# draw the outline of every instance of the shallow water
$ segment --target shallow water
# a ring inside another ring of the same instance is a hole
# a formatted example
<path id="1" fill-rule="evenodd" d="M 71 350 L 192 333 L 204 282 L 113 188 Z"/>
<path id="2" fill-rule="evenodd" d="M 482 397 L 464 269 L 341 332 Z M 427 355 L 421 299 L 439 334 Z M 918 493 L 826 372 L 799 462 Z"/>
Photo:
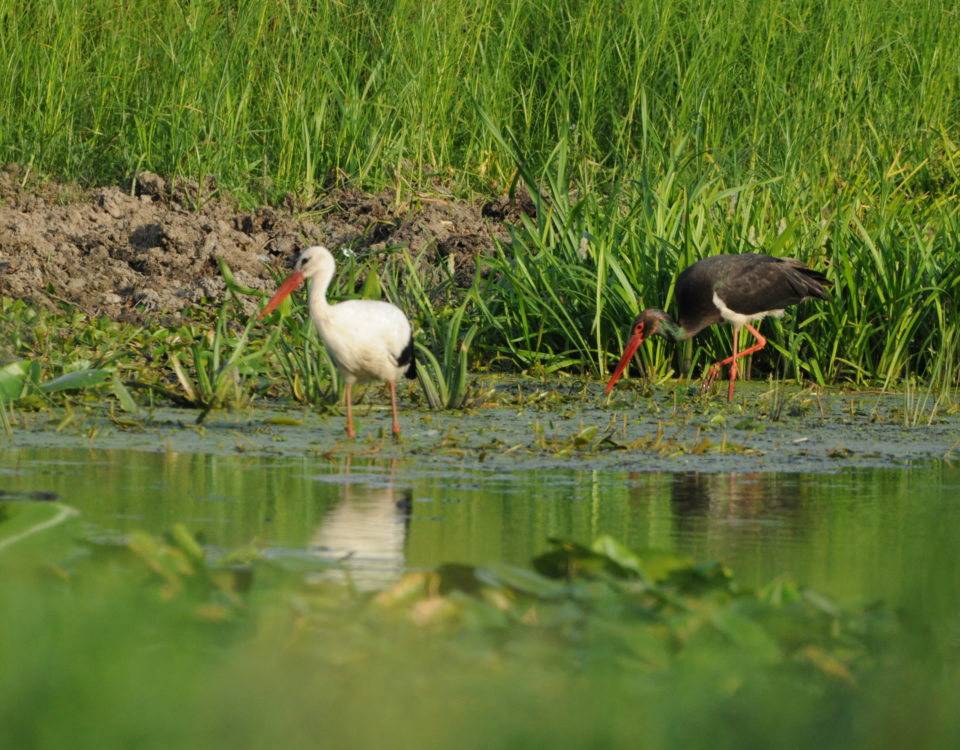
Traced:
<path id="1" fill-rule="evenodd" d="M 849 469 L 832 473 L 757 472 L 753 473 L 629 472 L 613 469 L 508 468 L 432 464 L 404 459 L 239 456 L 88 448 L 14 447 L 0 451 L 0 499 L 33 499 L 54 497 L 80 510 L 84 533 L 97 538 L 119 537 L 136 528 L 160 533 L 179 521 L 203 535 L 204 542 L 216 552 L 253 544 L 273 559 L 344 561 L 359 586 L 384 586 L 404 571 L 451 561 L 474 563 L 502 561 L 524 564 L 547 547 L 550 536 L 586 542 L 607 533 L 631 546 L 675 550 L 699 560 L 722 560 L 747 584 L 761 584 L 783 574 L 846 601 L 877 598 L 922 611 L 935 620 L 957 615 L 956 581 L 960 579 L 960 470 L 946 462 L 932 462 L 907 468 Z"/>

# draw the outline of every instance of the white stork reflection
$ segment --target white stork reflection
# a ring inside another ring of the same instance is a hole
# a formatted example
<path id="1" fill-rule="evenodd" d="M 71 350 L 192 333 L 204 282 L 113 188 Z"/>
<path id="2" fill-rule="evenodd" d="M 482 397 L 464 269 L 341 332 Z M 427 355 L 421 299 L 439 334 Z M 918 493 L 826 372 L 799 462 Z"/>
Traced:
<path id="1" fill-rule="evenodd" d="M 385 476 L 366 475 L 354 477 L 350 475 L 350 461 L 348 456 L 340 501 L 330 509 L 314 532 L 309 543 L 310 551 L 328 561 L 340 563 L 341 574 L 359 589 L 378 588 L 393 582 L 402 575 L 406 554 L 406 542 L 412 489 L 395 486 L 393 477 L 396 461 L 391 461 L 390 472 Z"/>

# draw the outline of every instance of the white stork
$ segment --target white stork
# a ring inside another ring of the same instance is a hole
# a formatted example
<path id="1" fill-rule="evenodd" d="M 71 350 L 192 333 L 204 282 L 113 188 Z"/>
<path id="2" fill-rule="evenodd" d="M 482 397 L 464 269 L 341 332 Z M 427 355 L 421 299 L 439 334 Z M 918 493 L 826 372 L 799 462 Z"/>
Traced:
<path id="1" fill-rule="evenodd" d="M 390 391 L 394 435 L 399 435 L 395 382 L 402 376 L 416 378 L 416 368 L 410 324 L 403 312 L 393 304 L 384 301 L 355 299 L 333 304 L 327 303 L 326 294 L 335 272 L 335 261 L 329 250 L 321 246 L 313 246 L 303 251 L 296 262 L 294 270 L 259 314 L 261 319 L 271 312 L 305 279 L 312 279 L 308 297 L 309 312 L 324 344 L 345 382 L 345 399 L 348 437 L 355 437 L 352 416 L 352 385 L 357 382 L 386 381 Z"/>

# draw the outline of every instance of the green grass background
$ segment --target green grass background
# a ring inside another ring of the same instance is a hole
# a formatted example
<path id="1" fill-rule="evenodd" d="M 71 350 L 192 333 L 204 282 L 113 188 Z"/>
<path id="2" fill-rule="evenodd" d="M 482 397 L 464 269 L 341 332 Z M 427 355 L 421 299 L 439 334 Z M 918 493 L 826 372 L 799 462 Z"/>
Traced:
<path id="1" fill-rule="evenodd" d="M 499 146 L 477 113 L 482 109 L 499 128 L 511 131 L 530 163 L 544 165 L 559 139 L 571 139 L 573 159 L 598 176 L 663 174 L 678 148 L 686 152 L 685 174 L 713 174 L 734 185 L 745 179 L 788 179 L 797 192 L 823 181 L 852 182 L 920 169 L 913 186 L 935 195 L 952 194 L 960 69 L 960 16 L 943 3 L 914 0 L 898 3 L 765 0 L 759 3 L 702 0 L 541 2 L 490 0 L 467 4 L 450 2 L 168 2 L 68 1 L 45 3 L 3 3 L 3 75 L 0 79 L 0 151 L 4 158 L 91 183 L 114 181 L 141 166 L 167 175 L 211 172 L 234 191 L 309 192 L 338 170 L 370 188 L 450 171 L 463 187 L 502 183 L 515 169 L 514 157 Z"/>
<path id="2" fill-rule="evenodd" d="M 756 357 L 759 371 L 829 382 L 895 382 L 916 374 L 938 383 L 957 383 L 960 356 L 958 214 L 960 13 L 948 4 L 918 0 L 899 2 L 628 0 L 376 2 L 67 0 L 0 5 L 0 160 L 28 165 L 33 172 L 92 184 L 113 183 L 143 168 L 170 176 L 211 174 L 242 202 L 273 201 L 289 190 L 308 200 L 342 178 L 371 190 L 391 187 L 406 197 L 425 185 L 441 185 L 462 198 L 506 191 L 520 178 L 548 198 L 537 223 L 518 229 L 511 254 L 495 261 L 501 282 L 489 289 L 475 348 L 507 369 L 577 370 L 603 376 L 622 342 L 624 327 L 641 306 L 670 304 L 670 282 L 680 268 L 706 254 L 763 250 L 804 258 L 826 268 L 837 286 L 834 303 L 808 307 L 773 333 L 778 346 Z M 729 346 L 729 333 L 720 330 L 699 338 L 697 351 L 648 347 L 643 360 L 655 372 L 691 372 Z"/>

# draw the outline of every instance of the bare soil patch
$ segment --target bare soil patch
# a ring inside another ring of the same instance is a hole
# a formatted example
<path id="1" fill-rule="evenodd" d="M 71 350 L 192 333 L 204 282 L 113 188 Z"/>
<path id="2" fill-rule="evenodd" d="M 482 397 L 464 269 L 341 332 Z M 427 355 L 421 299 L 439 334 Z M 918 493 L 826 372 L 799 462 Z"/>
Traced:
<path id="1" fill-rule="evenodd" d="M 348 247 L 360 255 L 401 245 L 432 264 L 445 266 L 465 285 L 473 276 L 476 257 L 491 250 L 496 240 L 509 240 L 509 225 L 521 212 L 534 213 L 528 195 L 469 203 L 426 194 L 400 199 L 392 193 L 368 194 L 346 186 L 332 190 L 317 203 L 303 207 L 290 195 L 282 204 L 242 211 L 230 197 L 203 198 L 217 192 L 214 181 L 169 180 L 148 172 L 140 173 L 126 185 L 83 189 L 74 184 L 35 182 L 17 165 L 0 168 L 0 295 L 22 299 L 46 308 L 65 301 L 89 313 L 139 323 L 179 317 L 191 305 L 219 299 L 225 290 L 216 259 L 224 258 L 239 284 L 266 291 L 274 285 L 269 268 L 287 266 L 303 247 L 322 243 L 333 249 Z"/>

